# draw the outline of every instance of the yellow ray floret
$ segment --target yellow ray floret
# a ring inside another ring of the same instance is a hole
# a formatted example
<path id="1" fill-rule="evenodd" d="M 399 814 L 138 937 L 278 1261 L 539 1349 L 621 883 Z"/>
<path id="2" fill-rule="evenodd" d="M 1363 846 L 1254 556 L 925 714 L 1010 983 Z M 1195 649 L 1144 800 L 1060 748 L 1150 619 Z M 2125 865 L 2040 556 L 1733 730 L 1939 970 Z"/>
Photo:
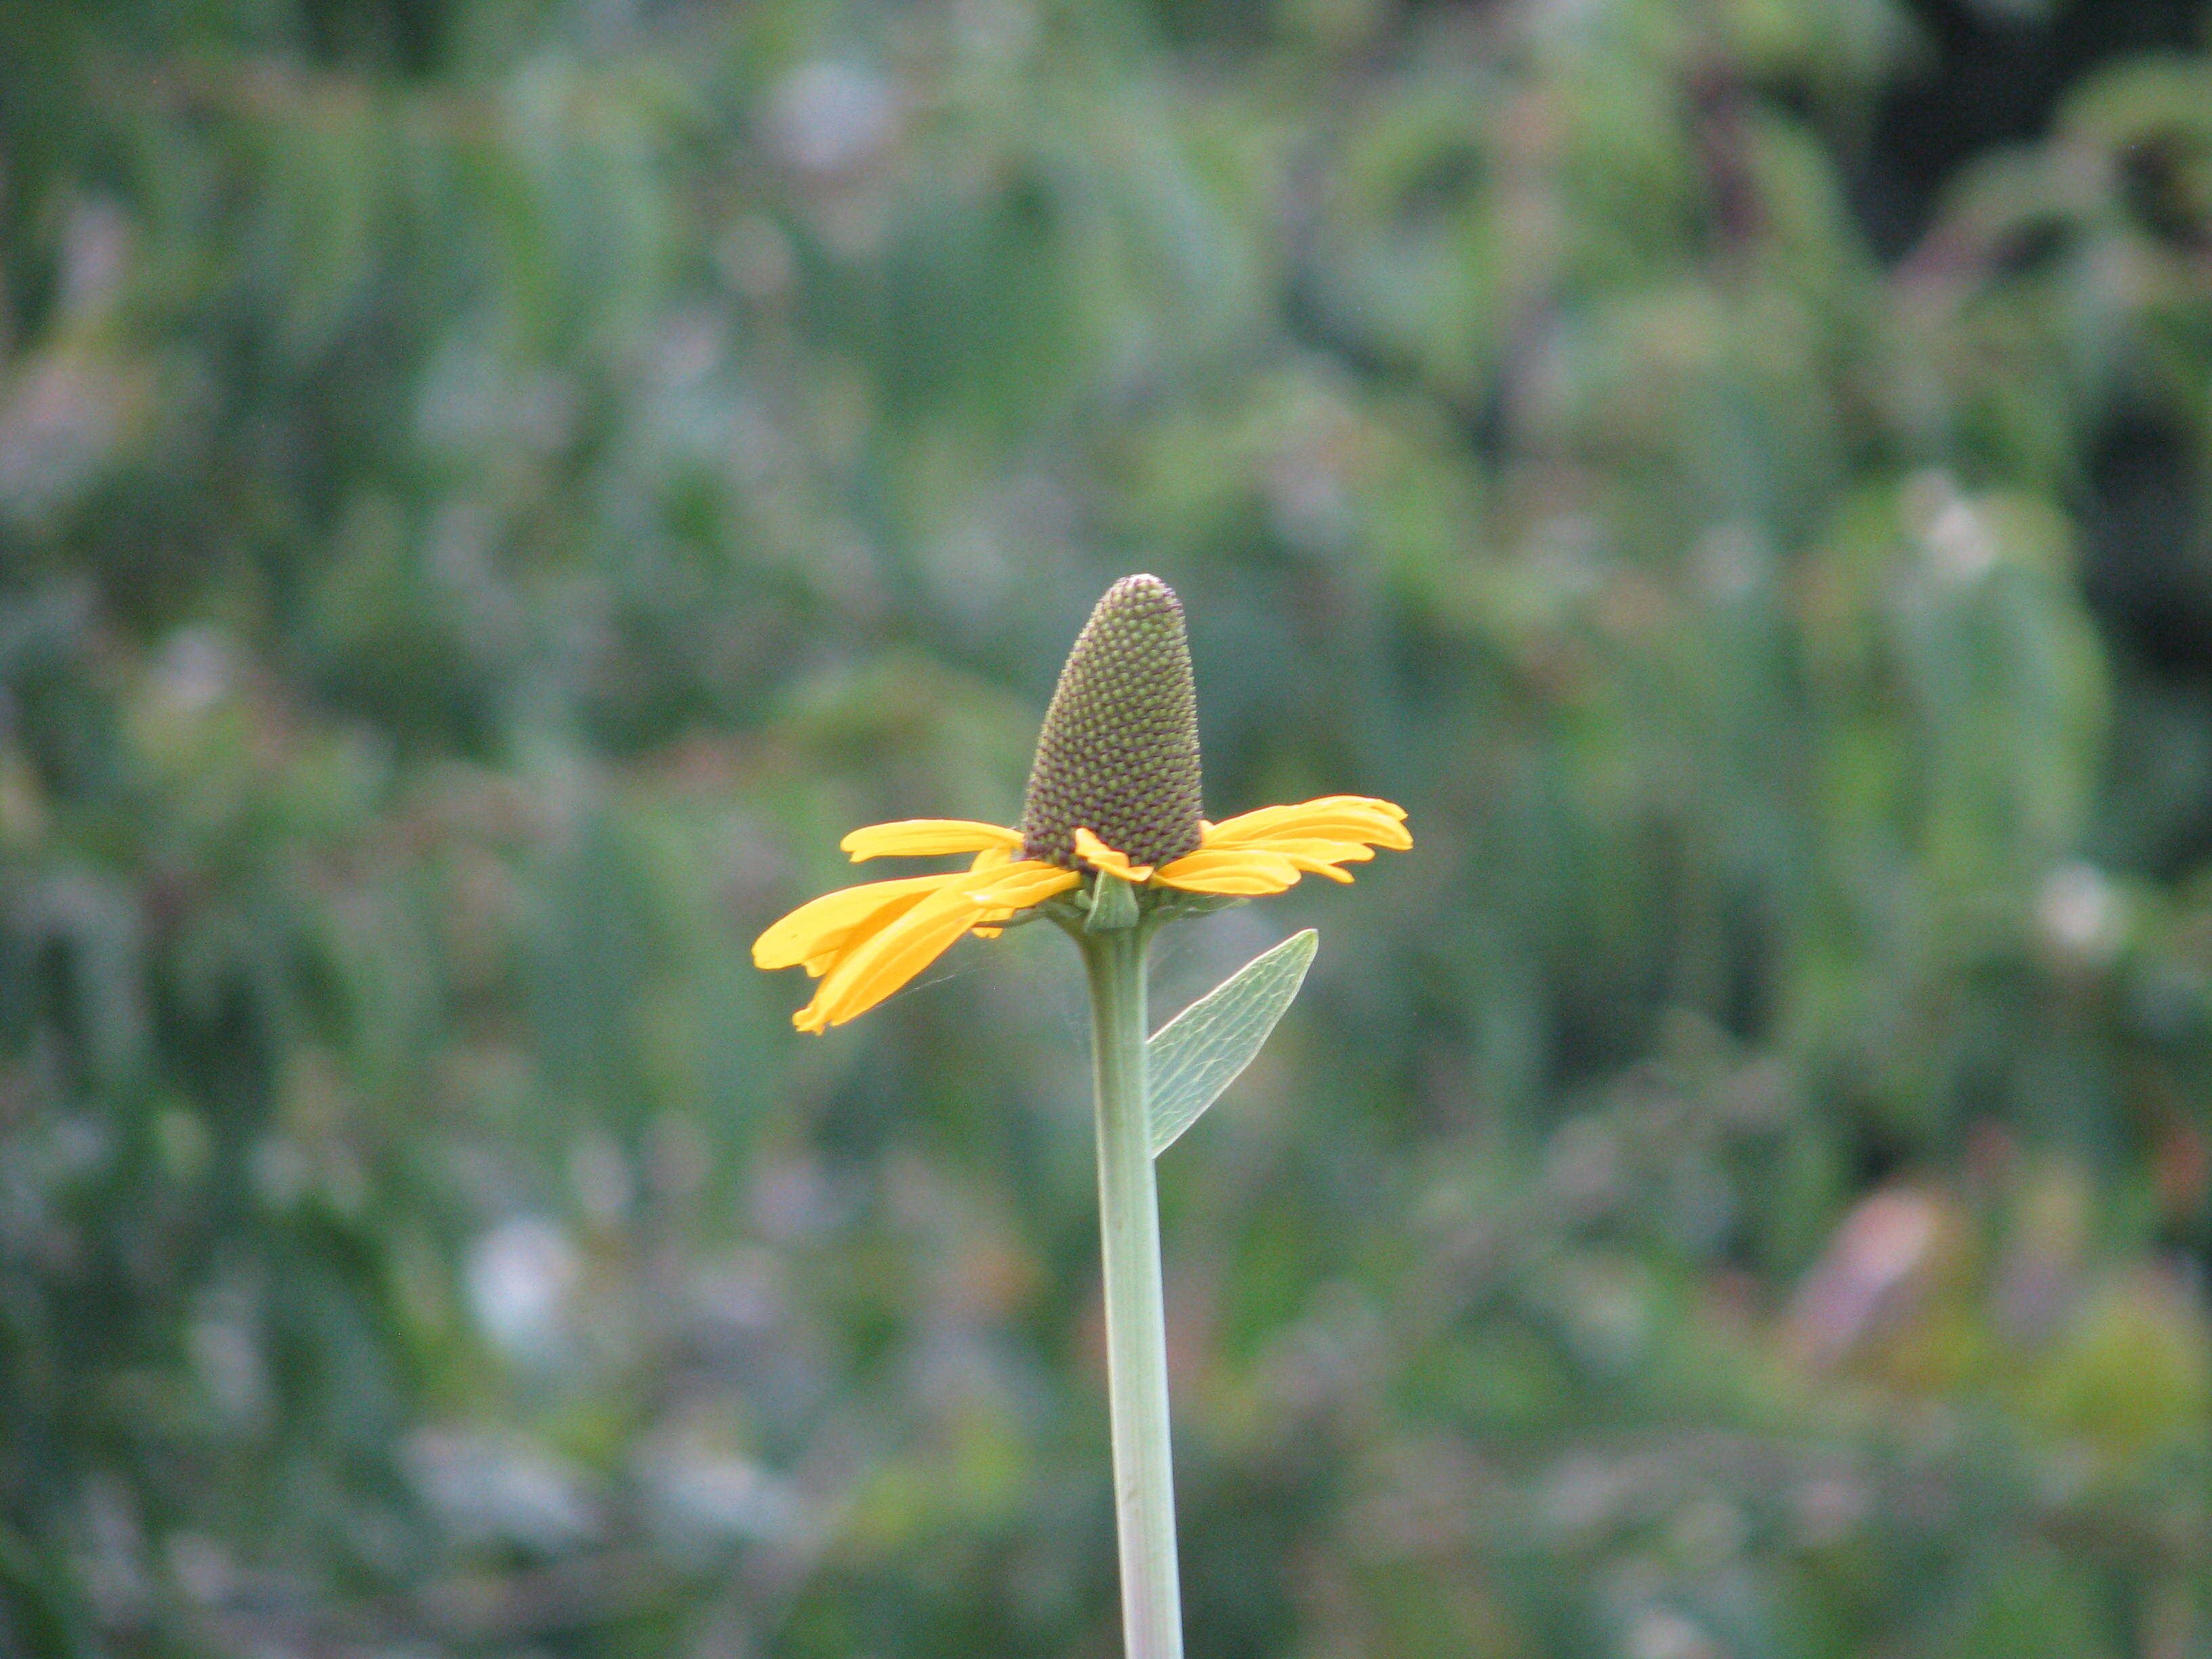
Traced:
<path id="1" fill-rule="evenodd" d="M 1006 866 L 981 877 L 965 871 L 933 879 L 934 890 L 913 904 L 901 906 L 862 936 L 854 936 L 842 948 L 809 958 L 806 966 L 824 975 L 812 1001 L 793 1018 L 799 1030 L 819 1031 L 865 1012 L 907 984 L 960 938 L 988 918 L 1003 919 L 1017 909 L 1073 886 L 1080 879 L 1075 873 L 1032 861 Z"/>
<path id="2" fill-rule="evenodd" d="M 1079 855 L 1099 869 L 1109 872 L 1123 880 L 1141 884 L 1153 875 L 1153 866 L 1133 865 L 1124 854 L 1108 846 L 1088 829 L 1079 827 L 1073 832 L 1074 848 Z"/>
<path id="3" fill-rule="evenodd" d="M 799 1029 L 817 1032 L 866 1011 L 902 987 L 967 932 L 997 933 L 991 924 L 1078 884 L 1079 875 L 1048 864 L 1013 859 L 1019 836 L 995 826 L 930 820 L 871 827 L 848 836 L 842 845 L 857 859 L 891 854 L 975 853 L 969 869 L 866 884 L 826 895 L 799 908 L 768 928 L 754 944 L 754 962 L 764 969 L 799 965 L 823 981 L 810 1004 L 793 1017 Z"/>
<path id="4" fill-rule="evenodd" d="M 1395 804 L 1370 798 L 1338 794 L 1303 803 L 1262 808 L 1208 827 L 1206 845 L 1261 841 L 1279 836 L 1357 840 L 1398 850 L 1410 849 L 1413 841 L 1404 828 L 1405 811 Z"/>
<path id="5" fill-rule="evenodd" d="M 844 837 L 839 846 L 856 862 L 887 855 L 921 856 L 1000 850 L 1010 853 L 1022 844 L 1020 832 L 997 825 L 954 819 L 917 819 L 872 826 L 854 830 Z"/>
<path id="6" fill-rule="evenodd" d="M 1271 852 L 1243 849 L 1210 850 L 1204 848 L 1171 862 L 1157 872 L 1158 881 L 1185 890 L 1236 896 L 1263 896 L 1282 891 L 1299 880 L 1300 869 L 1286 857 Z"/>
<path id="7" fill-rule="evenodd" d="M 1352 878 L 1339 865 L 1372 859 L 1375 846 L 1402 850 L 1412 847 L 1402 807 L 1372 798 L 1343 795 L 1261 809 L 1218 823 L 1202 823 L 1200 848 L 1158 869 L 1155 881 L 1188 890 L 1237 895 L 1265 894 L 1284 890 L 1310 871 L 1344 883 Z"/>
<path id="8" fill-rule="evenodd" d="M 807 902 L 772 925 L 754 942 L 753 957 L 757 967 L 771 969 L 812 963 L 826 954 L 835 955 L 874 932 L 935 891 L 954 876 L 965 877 L 968 872 L 934 875 L 872 883 L 833 892 Z"/>

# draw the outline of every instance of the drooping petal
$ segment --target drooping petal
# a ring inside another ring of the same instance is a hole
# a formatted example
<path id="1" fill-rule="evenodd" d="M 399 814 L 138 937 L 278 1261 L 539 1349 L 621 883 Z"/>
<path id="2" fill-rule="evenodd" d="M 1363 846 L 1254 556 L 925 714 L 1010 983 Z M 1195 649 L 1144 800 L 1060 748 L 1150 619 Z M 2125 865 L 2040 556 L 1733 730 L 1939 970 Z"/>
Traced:
<path id="1" fill-rule="evenodd" d="M 1160 867 L 1154 877 L 1159 883 L 1187 890 L 1242 896 L 1255 896 L 1279 892 L 1297 882 L 1300 870 L 1291 859 L 1275 853 L 1243 848 L 1201 849 Z"/>
<path id="2" fill-rule="evenodd" d="M 753 958 L 759 968 L 775 969 L 805 963 L 812 972 L 815 961 L 845 950 L 855 938 L 886 923 L 951 881 L 966 879 L 968 872 L 955 872 L 866 884 L 833 892 L 807 902 L 770 926 L 753 944 Z"/>
<path id="3" fill-rule="evenodd" d="M 1404 851 L 1413 844 L 1403 825 L 1404 810 L 1391 803 L 1358 796 L 1330 796 L 1304 803 L 1262 808 L 1208 827 L 1203 844 L 1206 848 L 1270 844 L 1279 837 L 1352 840 Z"/>
<path id="4" fill-rule="evenodd" d="M 1021 844 L 1020 832 L 998 825 L 955 819 L 916 819 L 865 827 L 848 834 L 838 845 L 856 862 L 884 856 L 925 856 L 1001 849 L 1009 853 Z"/>
<path id="5" fill-rule="evenodd" d="M 1334 840 L 1377 846 L 1400 851 L 1409 849 L 1412 838 L 1403 825 L 1391 821 L 1338 817 L 1295 820 L 1259 831 L 1246 831 L 1238 838 L 1247 844 L 1275 845 L 1284 842 L 1312 839 Z"/>
<path id="6" fill-rule="evenodd" d="M 1370 861 L 1374 856 L 1373 847 L 1357 841 L 1335 837 L 1271 837 L 1257 844 L 1261 848 L 1297 859 L 1310 859 L 1331 861 Z"/>
<path id="7" fill-rule="evenodd" d="M 1340 868 L 1336 863 L 1307 854 L 1281 851 L 1280 855 L 1289 859 L 1302 872 L 1318 874 L 1341 884 L 1349 884 L 1354 878 L 1350 873 Z M 1358 856 L 1372 856 L 1362 849 Z M 1344 858 L 1351 858 L 1354 854 L 1339 854 Z"/>
<path id="8" fill-rule="evenodd" d="M 1352 876 L 1337 866 L 1342 863 L 1370 861 L 1375 855 L 1372 848 L 1357 842 L 1336 839 L 1271 837 L 1247 849 L 1269 852 L 1288 859 L 1303 871 L 1321 874 L 1338 882 L 1349 884 Z"/>
<path id="9" fill-rule="evenodd" d="M 867 1011 L 902 987 L 969 929 L 982 908 L 958 887 L 948 885 L 932 894 L 842 955 L 823 980 L 808 1006 L 793 1017 L 800 1030 L 819 1031 Z"/>
<path id="10" fill-rule="evenodd" d="M 1030 861 L 1038 873 L 1031 875 L 1024 884 L 994 890 L 988 894 L 991 907 L 981 915 L 974 931 L 981 938 L 996 938 L 1002 930 L 999 926 L 1019 911 L 1077 884 L 1081 877 L 1052 866 Z"/>
<path id="11" fill-rule="evenodd" d="M 1212 827 L 1216 830 L 1234 834 L 1274 833 L 1333 823 L 1377 828 L 1404 823 L 1404 811 L 1392 804 L 1362 797 L 1336 796 L 1258 809 Z"/>
<path id="12" fill-rule="evenodd" d="M 985 882 L 968 887 L 969 896 L 998 911 L 1007 913 L 1030 906 L 1078 884 L 1081 878 L 1077 873 L 1042 861 L 1025 860 L 991 872 Z"/>
<path id="13" fill-rule="evenodd" d="M 1374 846 L 1402 849 L 1412 845 L 1403 824 L 1404 811 L 1389 802 L 1357 796 L 1330 796 L 1307 802 L 1259 809 L 1219 823 L 1203 823 L 1201 850 L 1161 869 L 1158 877 L 1163 883 L 1194 890 L 1242 893 L 1280 891 L 1310 872 L 1343 883 L 1352 879 L 1339 865 L 1371 859 Z"/>
<path id="14" fill-rule="evenodd" d="M 1079 882 L 1076 873 L 1042 863 L 1024 860 L 984 872 L 963 872 L 933 878 L 939 888 L 851 945 L 836 960 L 808 1006 L 793 1017 L 800 1030 L 817 1032 L 866 1012 L 904 986 L 977 923 L 1000 919 Z"/>
<path id="15" fill-rule="evenodd" d="M 1301 816 L 1340 811 L 1374 814 L 1401 823 L 1407 816 L 1405 809 L 1395 803 L 1376 798 L 1347 794 L 1337 794 L 1315 798 L 1305 802 L 1284 804 L 1261 809 L 1246 817 L 1257 817 L 1271 815 Z"/>
<path id="16" fill-rule="evenodd" d="M 1139 884 L 1149 879 L 1153 872 L 1153 866 L 1133 865 L 1124 854 L 1107 845 L 1088 829 L 1079 827 L 1073 830 L 1073 842 L 1077 854 L 1099 869 L 1108 871 L 1126 881 Z"/>
<path id="17" fill-rule="evenodd" d="M 1014 849 L 1007 847 L 994 847 L 976 854 L 969 867 L 971 872 L 1004 867 L 1012 860 Z M 986 939 L 997 938 L 1003 929 L 994 924 L 1008 920 L 1014 913 L 1011 908 L 985 913 L 973 930 L 977 937 Z"/>

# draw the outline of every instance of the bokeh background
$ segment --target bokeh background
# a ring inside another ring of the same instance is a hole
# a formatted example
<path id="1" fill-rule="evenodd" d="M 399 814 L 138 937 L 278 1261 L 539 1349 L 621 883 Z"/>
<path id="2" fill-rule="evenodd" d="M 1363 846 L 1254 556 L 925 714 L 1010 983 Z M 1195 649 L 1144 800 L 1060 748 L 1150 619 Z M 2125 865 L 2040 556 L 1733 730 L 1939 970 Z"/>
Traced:
<path id="1" fill-rule="evenodd" d="M 1012 818 L 1051 677 L 1096 593 L 1133 568 L 1174 581 L 1190 608 L 1213 814 L 1342 790 L 1407 804 L 1416 851 L 1176 932 L 1162 952 L 1160 1015 L 1298 925 L 1323 930 L 1309 990 L 1254 1070 L 1164 1162 L 1190 1647 L 1207 1659 L 2205 1659 L 2212 1619 L 2212 10 L 2197 0 L 0 0 L 0 1652 L 267 1659 L 1111 1659 L 1117 1636 L 1079 974 L 1048 929 L 963 946 L 896 1002 L 823 1040 L 789 1030 L 804 982 L 748 965 L 762 925 L 851 873 L 834 844 L 854 824 L 919 814 Z"/>

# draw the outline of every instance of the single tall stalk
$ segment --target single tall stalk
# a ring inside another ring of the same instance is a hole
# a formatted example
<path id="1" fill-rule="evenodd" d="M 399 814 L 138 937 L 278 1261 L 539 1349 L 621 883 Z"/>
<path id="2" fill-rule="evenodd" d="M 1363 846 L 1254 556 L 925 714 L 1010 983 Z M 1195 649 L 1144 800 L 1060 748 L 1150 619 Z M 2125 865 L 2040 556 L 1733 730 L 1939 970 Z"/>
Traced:
<path id="1" fill-rule="evenodd" d="M 1181 1659 L 1182 1649 L 1175 1521 L 1162 1269 L 1155 1179 L 1150 1142 L 1146 1040 L 1146 957 L 1150 925 L 1082 935 L 1092 1006 L 1097 1154 L 1113 1456 L 1126 1659 Z"/>

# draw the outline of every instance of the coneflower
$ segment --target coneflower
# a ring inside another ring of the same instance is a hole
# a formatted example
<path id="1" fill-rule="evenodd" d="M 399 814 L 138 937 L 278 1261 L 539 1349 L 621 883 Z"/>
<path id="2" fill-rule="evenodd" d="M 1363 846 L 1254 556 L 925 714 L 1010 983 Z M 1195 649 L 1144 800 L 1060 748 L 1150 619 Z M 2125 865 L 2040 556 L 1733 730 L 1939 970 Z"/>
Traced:
<path id="1" fill-rule="evenodd" d="M 1247 1062 L 1295 992 L 1313 945 L 1310 933 L 1256 959 L 1147 1042 L 1146 960 L 1152 933 L 1164 921 L 1223 901 L 1282 891 L 1309 872 L 1349 882 L 1344 864 L 1371 859 L 1374 848 L 1410 848 L 1403 810 L 1386 801 L 1347 794 L 1258 810 L 1217 824 L 1205 820 L 1194 683 L 1182 608 L 1165 582 L 1142 574 L 1117 580 L 1094 608 L 1063 669 L 1042 727 L 1019 829 L 962 820 L 913 820 L 855 830 L 840 843 L 856 862 L 880 856 L 974 854 L 967 869 L 864 884 L 816 898 L 767 928 L 753 946 L 759 967 L 802 966 L 822 982 L 794 1024 L 818 1034 L 881 1003 L 965 935 L 991 936 L 1038 915 L 1059 923 L 1082 946 L 1091 995 L 1102 1241 L 1126 1659 L 1178 1659 L 1182 1652 L 1159 1239 L 1152 1158 Z M 1165 1043 L 1178 1097 L 1162 1113 L 1152 1097 L 1154 1053 Z"/>

